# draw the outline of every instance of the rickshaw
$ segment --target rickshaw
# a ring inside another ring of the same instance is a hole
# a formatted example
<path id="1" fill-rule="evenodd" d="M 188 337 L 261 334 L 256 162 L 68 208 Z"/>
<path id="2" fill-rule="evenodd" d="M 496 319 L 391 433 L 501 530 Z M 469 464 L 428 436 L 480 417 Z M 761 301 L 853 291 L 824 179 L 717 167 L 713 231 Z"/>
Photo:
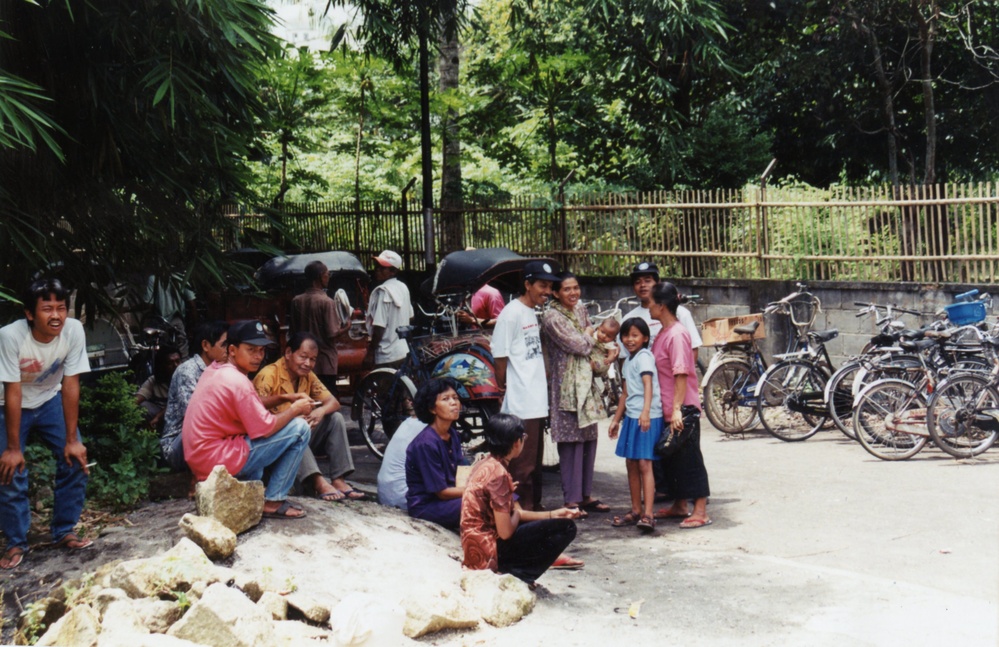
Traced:
<path id="1" fill-rule="evenodd" d="M 554 261 L 547 258 L 525 258 L 503 247 L 453 252 L 442 260 L 434 277 L 424 282 L 423 289 L 434 301 L 436 308 L 433 312 L 424 312 L 427 322 L 420 334 L 411 326 L 400 328 L 398 333 L 409 341 L 410 353 L 401 368 L 377 368 L 362 379 L 352 401 L 352 413 L 370 450 L 380 459 L 389 440 L 404 419 L 414 414 L 412 404 L 417 389 L 426 379 L 451 376 L 457 383 L 463 412 L 457 424 L 466 453 L 470 455 L 484 449 L 481 439 L 484 423 L 499 410 L 502 394 L 497 384 L 488 330 L 462 326 L 457 315 L 462 310 L 469 311 L 472 295 L 488 282 L 505 294 L 515 292 L 519 282 L 519 274 L 526 263 L 536 260 Z"/>

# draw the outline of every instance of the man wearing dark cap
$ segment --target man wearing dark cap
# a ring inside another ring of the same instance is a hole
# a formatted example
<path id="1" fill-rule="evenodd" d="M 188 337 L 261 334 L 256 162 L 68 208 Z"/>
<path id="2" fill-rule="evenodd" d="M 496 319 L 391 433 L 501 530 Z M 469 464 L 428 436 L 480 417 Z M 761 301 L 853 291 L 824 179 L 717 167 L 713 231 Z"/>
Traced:
<path id="1" fill-rule="evenodd" d="M 637 316 L 646 321 L 650 329 L 650 346 L 658 333 L 662 328 L 662 324 L 650 315 L 649 306 L 652 302 L 652 289 L 660 280 L 658 267 L 652 262 L 642 262 L 635 265 L 630 275 L 634 292 L 640 301 L 640 305 L 624 315 L 623 319 Z M 683 306 L 677 306 L 677 318 L 690 335 L 695 358 L 697 358 L 698 348 L 703 344 L 696 324 L 689 310 Z"/>
<path id="2" fill-rule="evenodd" d="M 524 293 L 505 306 L 496 321 L 491 343 L 491 347 L 495 362 L 498 386 L 505 391 L 501 411 L 516 415 L 523 420 L 527 437 L 523 450 L 519 456 L 511 461 L 509 469 L 514 481 L 518 483 L 517 493 L 522 507 L 527 510 L 541 509 L 542 420 L 548 416 L 548 387 L 541 344 L 540 327 L 535 308 L 545 305 L 550 295 L 552 282 L 558 280 L 556 267 L 545 261 L 531 261 L 524 266 L 523 275 Z"/>
<path id="3" fill-rule="evenodd" d="M 289 519 L 305 517 L 305 511 L 285 500 L 294 483 L 302 457 L 310 438 L 310 427 L 302 416 L 312 410 L 312 402 L 307 394 L 289 393 L 282 396 L 291 406 L 275 415 L 265 408 L 248 377 L 249 373 L 257 371 L 264 359 L 265 347 L 272 344 L 258 320 L 235 322 L 228 331 L 227 345 L 228 363 L 213 362 L 202 375 L 189 402 L 183 425 L 182 437 L 185 459 L 198 481 L 205 480 L 216 465 L 223 465 L 229 473 L 241 480 L 262 480 L 265 468 L 271 471 L 264 497 L 264 516 Z"/>

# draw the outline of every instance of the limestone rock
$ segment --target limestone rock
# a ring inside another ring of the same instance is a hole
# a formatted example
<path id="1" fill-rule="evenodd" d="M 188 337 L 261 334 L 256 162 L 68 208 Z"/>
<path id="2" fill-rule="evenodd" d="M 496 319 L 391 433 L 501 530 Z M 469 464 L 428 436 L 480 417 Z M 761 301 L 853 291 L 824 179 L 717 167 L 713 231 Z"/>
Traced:
<path id="1" fill-rule="evenodd" d="M 101 621 L 101 635 L 118 634 L 146 634 L 151 632 L 145 626 L 141 617 L 131 600 L 126 599 L 113 602 L 106 608 Z"/>
<path id="2" fill-rule="evenodd" d="M 96 611 L 87 605 L 79 605 L 72 609 L 50 627 L 36 644 L 40 646 L 79 647 L 95 647 L 97 643 L 100 622 Z"/>
<path id="3" fill-rule="evenodd" d="M 397 647 L 404 644 L 417 644 L 402 634 L 406 616 L 405 611 L 398 605 L 387 603 L 381 598 L 365 593 L 351 592 L 331 611 L 330 624 L 333 644 L 370 647 Z"/>
<path id="4" fill-rule="evenodd" d="M 276 636 L 272 621 L 268 613 L 254 604 L 240 592 L 217 582 L 208 587 L 201 599 L 192 606 L 180 621 L 173 625 L 167 635 L 176 637 L 216 647 L 255 647 L 275 644 Z"/>
<path id="5" fill-rule="evenodd" d="M 285 598 L 289 607 L 297 610 L 309 621 L 321 624 L 326 623 L 330 616 L 330 607 L 321 603 L 313 598 L 307 595 L 299 593 L 293 593 L 285 596 Z"/>
<path id="6" fill-rule="evenodd" d="M 211 583 L 219 581 L 221 577 L 220 573 L 200 548 L 187 538 L 182 538 L 177 545 L 165 553 L 151 558 L 123 562 L 117 565 L 110 575 L 111 586 L 123 589 L 130 597 L 137 598 L 154 596 L 161 592 L 186 591 L 190 589 L 192 584 L 199 581 Z"/>
<path id="7" fill-rule="evenodd" d="M 284 597 L 273 592 L 267 591 L 260 598 L 256 603 L 260 607 L 270 614 L 274 620 L 282 621 L 287 619 L 288 603 Z"/>
<path id="8" fill-rule="evenodd" d="M 162 634 L 130 634 L 126 632 L 121 633 L 101 634 L 96 647 L 209 647 L 201 644 Z"/>
<path id="9" fill-rule="evenodd" d="M 256 526 L 262 518 L 264 501 L 264 487 L 262 482 L 258 481 L 241 482 L 230 475 L 223 466 L 216 466 L 207 479 L 196 486 L 196 505 L 199 516 L 212 517 L 237 534 Z"/>
<path id="10" fill-rule="evenodd" d="M 328 642 L 330 632 L 301 622 L 284 620 L 273 623 L 277 640 L 274 646 L 281 647 L 300 647 L 308 645 L 338 644 Z"/>
<path id="11" fill-rule="evenodd" d="M 462 596 L 443 591 L 436 596 L 410 597 L 402 603 L 407 613 L 403 633 L 411 638 L 418 638 L 424 635 L 446 629 L 459 629 L 472 628 L 478 626 L 480 615 L 470 607 L 470 602 Z"/>
<path id="12" fill-rule="evenodd" d="M 105 612 L 110 605 L 115 602 L 129 599 L 128 594 L 123 590 L 119 588 L 104 588 L 95 595 L 92 605 L 99 615 L 103 618 Z"/>
<path id="13" fill-rule="evenodd" d="M 485 621 L 496 627 L 506 627 L 518 621 L 533 610 L 537 597 L 524 582 L 509 574 L 499 575 L 487 570 L 465 572 L 461 579 L 461 587 Z"/>
<path id="14" fill-rule="evenodd" d="M 180 602 L 149 598 L 132 601 L 133 608 L 149 632 L 156 633 L 166 633 L 172 625 L 178 621 L 183 615 L 183 609 Z"/>
<path id="15" fill-rule="evenodd" d="M 215 518 L 198 516 L 190 514 L 185 514 L 178 524 L 188 538 L 202 548 L 210 560 L 220 560 L 228 558 L 235 551 L 237 540 L 235 533 Z"/>
<path id="16" fill-rule="evenodd" d="M 22 631 L 26 630 L 29 627 L 50 627 L 60 619 L 66 612 L 66 608 L 65 601 L 54 597 L 45 597 L 27 607 L 24 614 L 21 619 L 19 626 Z"/>

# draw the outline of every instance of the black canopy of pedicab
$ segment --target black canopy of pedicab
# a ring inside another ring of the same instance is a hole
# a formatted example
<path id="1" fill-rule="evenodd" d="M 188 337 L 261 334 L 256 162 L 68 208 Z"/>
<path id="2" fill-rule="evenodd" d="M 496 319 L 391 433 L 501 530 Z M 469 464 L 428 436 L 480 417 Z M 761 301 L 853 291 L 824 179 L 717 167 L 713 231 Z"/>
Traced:
<path id="1" fill-rule="evenodd" d="M 524 257 L 504 247 L 496 247 L 453 252 L 442 259 L 428 290 L 436 296 L 463 294 L 474 292 L 488 283 L 507 293 L 518 292 L 521 282 L 520 273 L 528 262 L 541 260 L 556 265 L 553 259 L 546 257 Z"/>
<path id="2" fill-rule="evenodd" d="M 270 259 L 257 270 L 255 277 L 258 284 L 263 290 L 290 290 L 298 294 L 311 286 L 305 276 L 305 267 L 314 260 L 322 261 L 330 272 L 332 277 L 349 278 L 362 278 L 366 283 L 369 277 L 362 262 L 354 254 L 344 251 L 329 251 L 323 252 L 281 256 Z M 331 287 L 336 282 L 331 279 Z"/>

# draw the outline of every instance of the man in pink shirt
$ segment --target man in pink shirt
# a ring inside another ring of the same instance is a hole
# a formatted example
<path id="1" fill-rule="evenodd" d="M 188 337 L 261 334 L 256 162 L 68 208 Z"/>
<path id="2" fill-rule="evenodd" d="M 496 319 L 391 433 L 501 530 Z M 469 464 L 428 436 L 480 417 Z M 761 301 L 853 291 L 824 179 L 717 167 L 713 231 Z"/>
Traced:
<path id="1" fill-rule="evenodd" d="M 310 397 L 300 393 L 290 393 L 283 396 L 292 405 L 280 413 L 274 415 L 265 408 L 248 377 L 249 373 L 257 371 L 264 359 L 265 347 L 271 344 L 258 320 L 236 322 L 230 327 L 227 342 L 228 363 L 213 362 L 205 371 L 192 394 L 183 424 L 182 437 L 185 459 L 197 479 L 203 482 L 217 465 L 222 465 L 239 480 L 261 480 L 266 467 L 271 471 L 265 490 L 264 517 L 292 519 L 305 517 L 305 511 L 286 500 L 310 437 L 310 427 L 302 416 L 313 407 Z"/>

